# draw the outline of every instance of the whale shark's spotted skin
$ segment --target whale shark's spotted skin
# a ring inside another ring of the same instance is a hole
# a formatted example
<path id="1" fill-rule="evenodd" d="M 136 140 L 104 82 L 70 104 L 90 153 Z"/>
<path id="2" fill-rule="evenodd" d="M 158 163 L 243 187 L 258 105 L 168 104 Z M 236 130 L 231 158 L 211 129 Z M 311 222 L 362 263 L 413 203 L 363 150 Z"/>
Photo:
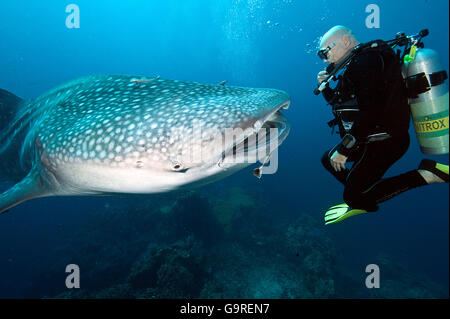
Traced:
<path id="1" fill-rule="evenodd" d="M 289 102 L 289 97 L 285 92 L 272 89 L 257 89 L 204 84 L 157 78 L 120 75 L 100 75 L 81 78 L 59 86 L 36 99 L 22 108 L 9 128 L 0 133 L 0 154 L 14 139 L 16 133 L 26 130 L 20 152 L 22 163 L 28 158 L 30 174 L 12 190 L 0 195 L 0 211 L 30 198 L 42 196 L 124 192 L 148 193 L 169 190 L 217 175 L 222 168 L 215 166 L 191 166 L 179 171 L 187 174 L 171 174 L 186 151 L 203 147 L 209 143 L 211 134 L 231 128 L 252 128 L 257 132 L 266 120 L 276 112 L 283 103 Z M 202 135 L 195 134 L 195 125 L 201 125 Z M 220 159 L 220 154 L 213 154 L 213 159 Z M 6 135 L 8 143 L 4 143 Z"/>
<path id="2" fill-rule="evenodd" d="M 48 156 L 59 162 L 84 161 L 116 165 L 130 158 L 137 161 L 143 156 L 150 156 L 155 160 L 169 159 L 175 145 L 181 149 L 185 143 L 192 143 L 189 139 L 183 140 L 183 134 L 174 137 L 174 127 L 180 128 L 181 133 L 192 133 L 192 124 L 194 120 L 201 121 L 205 124 L 204 130 L 213 128 L 220 130 L 236 126 L 236 122 L 244 122 L 252 120 L 252 114 L 257 114 L 261 106 L 271 99 L 280 104 L 286 97 L 280 95 L 280 91 L 239 88 L 162 79 L 156 79 L 146 82 L 138 82 L 139 78 L 131 76 L 109 76 L 105 75 L 87 78 L 72 82 L 49 94 L 56 94 L 57 103 L 48 100 L 48 95 L 44 96 L 36 101 L 38 108 L 52 103 L 39 123 L 37 137 Z"/>

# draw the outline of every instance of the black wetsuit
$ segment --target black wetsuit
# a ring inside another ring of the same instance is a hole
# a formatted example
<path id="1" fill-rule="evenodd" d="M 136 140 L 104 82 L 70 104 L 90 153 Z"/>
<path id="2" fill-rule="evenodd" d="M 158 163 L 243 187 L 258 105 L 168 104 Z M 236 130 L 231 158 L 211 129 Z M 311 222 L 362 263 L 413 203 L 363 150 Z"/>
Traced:
<path id="1" fill-rule="evenodd" d="M 383 179 L 382 177 L 391 166 L 406 153 L 410 142 L 408 131 L 410 119 L 410 112 L 403 82 L 399 60 L 392 50 L 375 50 L 369 49 L 354 57 L 344 72 L 335 90 L 328 87 L 323 91 L 324 98 L 333 106 L 334 110 L 343 109 L 354 109 L 349 111 L 337 112 L 341 137 L 348 133 L 357 139 L 355 146 L 348 149 L 342 146 L 342 142 L 330 150 L 326 151 L 322 158 L 323 166 L 345 185 L 344 200 L 350 207 L 364 209 L 368 211 L 377 211 L 377 204 L 405 191 L 419 186 L 426 185 L 425 181 L 416 169 L 398 176 Z M 354 162 L 352 168 L 338 172 L 331 166 L 330 159 L 335 150 L 348 157 L 348 162 Z M 377 133 L 388 133 L 391 137 L 381 141 L 367 142 L 367 137 Z M 347 107 L 345 101 L 353 98 L 355 106 Z M 342 123 L 346 124 L 351 123 L 347 128 Z"/>

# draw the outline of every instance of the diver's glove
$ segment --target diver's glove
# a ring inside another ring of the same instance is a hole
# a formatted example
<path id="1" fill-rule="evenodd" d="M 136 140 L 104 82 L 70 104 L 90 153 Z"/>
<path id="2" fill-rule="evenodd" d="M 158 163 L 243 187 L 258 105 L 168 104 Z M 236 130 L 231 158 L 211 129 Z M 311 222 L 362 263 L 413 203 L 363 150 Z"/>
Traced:
<path id="1" fill-rule="evenodd" d="M 368 213 L 367 212 L 366 210 L 358 209 L 353 209 L 346 204 L 344 203 L 339 205 L 333 206 L 326 211 L 324 219 L 325 221 L 325 225 L 326 225 L 339 222 L 349 217 L 364 213 Z"/>

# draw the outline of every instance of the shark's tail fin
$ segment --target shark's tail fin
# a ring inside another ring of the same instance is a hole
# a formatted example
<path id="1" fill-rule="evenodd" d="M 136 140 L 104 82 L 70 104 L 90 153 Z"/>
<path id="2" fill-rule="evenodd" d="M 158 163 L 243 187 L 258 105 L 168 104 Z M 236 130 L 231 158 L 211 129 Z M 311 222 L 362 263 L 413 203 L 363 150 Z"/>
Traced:
<path id="1" fill-rule="evenodd" d="M 22 178 L 24 173 L 19 167 L 18 150 L 23 142 L 17 137 L 20 125 L 17 125 L 17 115 L 20 111 L 21 107 L 24 103 L 24 100 L 5 90 L 0 89 L 0 181 L 5 180 L 16 180 Z"/>

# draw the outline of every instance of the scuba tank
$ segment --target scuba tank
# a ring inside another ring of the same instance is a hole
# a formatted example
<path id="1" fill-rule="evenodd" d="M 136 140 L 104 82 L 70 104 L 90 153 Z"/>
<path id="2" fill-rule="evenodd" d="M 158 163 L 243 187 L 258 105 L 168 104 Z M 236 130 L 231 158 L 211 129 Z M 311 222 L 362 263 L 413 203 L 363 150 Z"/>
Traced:
<path id="1" fill-rule="evenodd" d="M 418 142 L 422 153 L 429 155 L 440 155 L 449 153 L 449 97 L 448 86 L 446 82 L 447 77 L 447 72 L 442 68 L 439 57 L 436 51 L 424 47 L 422 38 L 429 34 L 428 29 L 423 29 L 418 34 L 411 36 L 407 36 L 403 33 L 397 33 L 396 38 L 386 42 L 394 48 L 397 46 L 404 47 L 403 56 L 400 55 L 400 49 L 397 53 L 402 62 L 403 74 L 405 81 L 411 113 Z"/>
<path id="2" fill-rule="evenodd" d="M 445 80 L 447 79 L 447 74 L 443 69 L 441 65 L 438 53 L 432 49 L 424 48 L 419 48 L 411 60 L 407 58 L 404 65 L 404 74 L 406 77 L 406 84 L 408 91 L 408 98 L 411 110 L 412 117 L 417 138 L 422 152 L 428 155 L 436 155 L 447 154 L 449 151 L 449 94 L 448 85 Z"/>

